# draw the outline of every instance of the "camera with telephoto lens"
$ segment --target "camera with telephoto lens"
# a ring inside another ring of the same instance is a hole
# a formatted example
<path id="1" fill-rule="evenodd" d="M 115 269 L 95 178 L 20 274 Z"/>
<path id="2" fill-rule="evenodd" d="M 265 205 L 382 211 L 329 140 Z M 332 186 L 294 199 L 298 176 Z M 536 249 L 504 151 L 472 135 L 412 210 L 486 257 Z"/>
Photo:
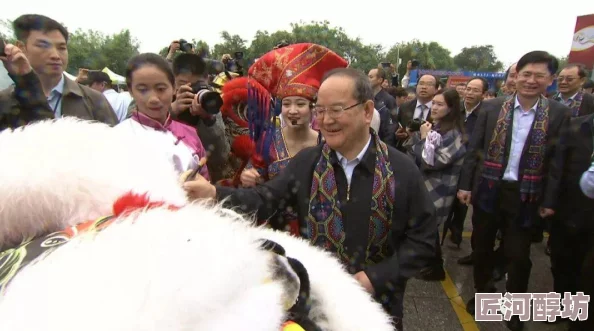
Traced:
<path id="1" fill-rule="evenodd" d="M 187 53 L 192 51 L 193 47 L 193 45 L 185 40 L 186 39 L 180 39 L 179 42 L 180 46 L 180 50 Z"/>
<path id="2" fill-rule="evenodd" d="M 213 88 L 202 81 L 198 81 L 191 86 L 193 93 L 197 95 L 198 102 L 202 108 L 208 113 L 212 115 L 215 115 L 220 112 L 220 109 L 223 104 L 223 101 L 220 94 L 216 92 Z"/>
<path id="3" fill-rule="evenodd" d="M 410 132 L 415 132 L 420 131 L 420 127 L 424 124 L 426 123 L 426 121 L 422 119 L 418 118 L 415 118 L 408 123 L 407 128 Z"/>

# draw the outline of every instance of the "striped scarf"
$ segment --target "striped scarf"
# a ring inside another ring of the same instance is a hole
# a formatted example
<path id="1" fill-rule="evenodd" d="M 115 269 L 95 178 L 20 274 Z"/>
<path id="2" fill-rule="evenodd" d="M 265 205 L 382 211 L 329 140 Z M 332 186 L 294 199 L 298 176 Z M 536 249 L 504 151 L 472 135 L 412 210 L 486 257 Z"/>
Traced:
<path id="1" fill-rule="evenodd" d="M 545 153 L 549 120 L 549 103 L 547 98 L 542 95 L 537 104 L 535 118 L 525 144 L 520 163 L 519 172 L 521 198 L 523 202 L 535 203 L 540 196 L 542 188 L 543 172 L 543 164 Z M 482 208 L 486 211 L 492 211 L 497 195 L 497 184 L 504 174 L 507 154 L 506 150 L 507 134 L 513 134 L 507 130 L 513 125 L 514 103 L 517 95 L 512 95 L 507 98 L 502 107 L 484 160 L 482 173 L 479 182 L 479 192 L 484 195 L 486 199 L 482 199 Z"/>
<path id="2" fill-rule="evenodd" d="M 328 145 L 324 144 L 321 157 L 314 170 L 313 179 L 310 196 L 309 213 L 306 219 L 307 225 L 307 238 L 316 246 L 335 252 L 340 259 L 347 264 L 350 258 L 345 251 L 344 244 L 346 236 L 341 209 L 341 202 L 338 198 L 338 190 L 333 166 L 330 159 L 331 150 Z M 372 131 L 372 137 L 376 152 L 376 163 L 374 172 L 371 211 L 368 234 L 368 244 L 365 261 L 371 263 L 373 258 L 386 256 L 387 247 L 386 243 L 391 226 L 393 207 L 395 199 L 395 177 L 388 156 L 388 148 L 379 138 L 376 132 Z"/>

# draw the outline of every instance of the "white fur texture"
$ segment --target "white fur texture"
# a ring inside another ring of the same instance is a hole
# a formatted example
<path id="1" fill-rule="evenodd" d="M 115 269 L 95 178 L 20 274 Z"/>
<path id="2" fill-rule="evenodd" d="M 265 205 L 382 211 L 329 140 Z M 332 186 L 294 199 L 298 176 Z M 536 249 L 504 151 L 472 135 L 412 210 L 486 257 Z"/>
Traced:
<path id="1" fill-rule="evenodd" d="M 310 275 L 312 307 L 310 317 L 326 331 L 392 331 L 389 318 L 380 307 L 329 254 L 287 234 L 253 226 L 244 218 L 230 211 L 203 204 L 190 204 L 177 211 L 159 209 L 141 212 L 120 220 L 99 234 L 80 236 L 21 270 L 9 285 L 5 294 L 0 299 L 0 330 L 21 331 L 41 330 L 50 331 L 224 331 L 232 330 L 278 331 L 285 314 L 282 298 L 289 295 L 281 280 L 274 279 L 275 255 L 259 248 L 258 240 L 264 238 L 275 241 L 285 248 L 287 255 L 301 261 Z M 0 133 L 0 150 L 4 158 L 0 164 L 0 223 L 0 241 L 9 233 L 22 233 L 24 228 L 39 234 L 49 220 L 65 225 L 109 214 L 113 201 L 120 195 L 131 190 L 183 205 L 185 198 L 172 165 L 156 151 L 151 153 L 131 136 L 103 125 L 64 119 L 30 126 L 19 132 Z M 25 220 L 26 227 L 18 223 Z"/>
<path id="2" fill-rule="evenodd" d="M 115 129 L 103 124 L 79 121 L 73 118 L 66 118 L 54 121 L 44 121 L 15 130 L 5 130 L 0 133 L 0 202 L 0 246 L 19 243 L 23 238 L 60 230 L 81 221 L 110 214 L 113 203 L 118 197 L 130 190 L 141 193 L 150 192 L 154 199 L 167 198 L 168 202 L 179 204 L 187 203 L 185 194 L 178 184 L 178 178 L 171 160 L 165 157 L 166 152 L 141 140 L 133 133 Z"/>

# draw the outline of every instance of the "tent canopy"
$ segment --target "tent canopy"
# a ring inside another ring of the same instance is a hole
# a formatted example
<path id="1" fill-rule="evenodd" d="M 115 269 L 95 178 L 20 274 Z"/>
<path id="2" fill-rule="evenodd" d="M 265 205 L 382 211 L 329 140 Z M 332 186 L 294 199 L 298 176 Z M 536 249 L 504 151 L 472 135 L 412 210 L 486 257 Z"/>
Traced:
<path id="1" fill-rule="evenodd" d="M 122 85 L 126 84 L 126 80 L 125 77 L 119 75 L 110 70 L 110 69 L 106 67 L 101 71 L 108 75 L 112 81 L 112 84 Z"/>

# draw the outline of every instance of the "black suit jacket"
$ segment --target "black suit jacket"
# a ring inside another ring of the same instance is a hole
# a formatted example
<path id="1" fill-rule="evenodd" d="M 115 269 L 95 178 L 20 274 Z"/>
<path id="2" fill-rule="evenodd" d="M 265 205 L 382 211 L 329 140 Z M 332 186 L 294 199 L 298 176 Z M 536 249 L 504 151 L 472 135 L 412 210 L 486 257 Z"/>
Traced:
<path id="1" fill-rule="evenodd" d="M 578 116 L 584 116 L 592 114 L 594 114 L 594 95 L 588 93 L 584 93 Z"/>
<path id="2" fill-rule="evenodd" d="M 381 140 L 387 144 L 393 146 L 395 145 L 395 137 L 393 127 L 390 115 L 392 111 L 396 108 L 396 103 L 394 98 L 387 92 L 383 88 L 374 96 L 374 103 L 375 109 L 377 109 L 380 115 L 380 126 L 378 134 Z"/>
<path id="3" fill-rule="evenodd" d="M 587 115 L 594 114 L 594 95 L 588 93 L 584 93 L 578 114 L 578 117 L 586 116 Z M 571 112 L 571 108 L 570 111 L 570 117 L 572 116 Z M 549 98 L 553 100 L 555 99 L 551 98 Z"/>
<path id="4" fill-rule="evenodd" d="M 409 101 L 401 105 L 400 110 L 397 117 L 397 122 L 401 124 L 403 126 L 401 127 L 406 127 L 413 118 L 417 103 L 417 99 L 416 99 Z M 429 110 L 426 120 L 431 122 L 431 114 Z"/>
<path id="5" fill-rule="evenodd" d="M 344 202 L 341 207 L 346 236 L 344 244 L 347 252 L 352 252 L 353 258 L 347 267 L 352 274 L 364 269 L 376 291 L 376 296 L 393 315 L 399 310 L 393 304 L 392 300 L 402 279 L 413 277 L 424 267 L 428 265 L 435 252 L 435 239 L 437 235 L 435 208 L 423 181 L 422 174 L 409 157 L 390 147 L 388 152 L 391 165 L 396 170 L 394 174 L 396 183 L 395 192 L 396 199 L 392 215 L 392 220 L 388 243 L 392 255 L 373 265 L 366 265 L 360 259 L 365 256 L 368 239 L 370 208 L 375 167 L 375 147 L 372 143 L 359 164 L 354 168 L 350 187 L 335 153 L 331 153 L 331 160 L 335 173 L 338 193 L 332 198 Z M 269 181 L 250 189 L 237 189 L 217 186 L 217 200 L 224 201 L 225 207 L 236 208 L 247 214 L 255 213 L 259 219 L 268 219 L 275 214 L 288 208 L 297 213 L 302 234 L 307 239 L 307 221 L 313 174 L 322 152 L 322 145 L 304 149 L 292 158 L 286 168 Z M 346 200 L 348 186 L 351 188 L 350 200 Z M 284 228 L 283 224 L 272 225 L 278 228 Z"/>
<path id="6" fill-rule="evenodd" d="M 396 123 L 394 123 L 394 133 L 398 128 L 399 123 L 405 129 L 413 118 L 417 103 L 417 99 L 412 100 L 407 102 L 401 105 L 397 117 Z M 394 135 L 395 143 L 395 147 L 404 152 L 406 150 L 402 146 L 403 140 L 397 140 Z M 431 122 L 431 113 L 429 110 L 426 120 Z"/>
<path id="7" fill-rule="evenodd" d="M 561 148 L 562 153 L 558 153 L 558 161 L 562 166 L 563 171 L 560 186 L 560 190 L 558 210 L 556 214 L 556 219 L 569 227 L 577 230 L 586 229 L 594 229 L 594 204 L 591 199 L 585 196 L 579 185 L 582 174 L 590 168 L 591 164 L 591 158 L 594 148 L 594 113 L 586 116 L 571 118 L 569 128 L 562 137 Z"/>
<path id="8" fill-rule="evenodd" d="M 466 111 L 464 107 L 465 107 L 463 101 L 461 104 L 462 113 L 461 118 L 463 119 L 465 132 L 464 133 L 466 137 L 467 144 L 467 146 L 474 131 L 475 126 L 478 119 L 478 116 L 481 110 L 482 104 L 482 102 L 478 104 L 478 105 L 468 117 L 466 117 Z"/>
<path id="9" fill-rule="evenodd" d="M 471 138 L 461 174 L 459 185 L 459 190 L 472 191 L 473 199 L 476 198 L 478 179 L 482 171 L 482 162 L 486 156 L 486 152 L 489 146 L 501 108 L 507 96 L 503 96 L 483 102 L 475 128 Z M 549 126 L 547 132 L 547 145 L 546 145 L 543 174 L 545 174 L 544 192 L 541 194 L 543 207 L 554 208 L 557 200 L 561 174 L 561 170 L 559 164 L 555 160 L 556 153 L 560 152 L 560 135 L 568 128 L 569 120 L 569 108 L 558 102 L 553 100 L 549 100 Z M 504 163 L 504 170 L 507 164 L 507 160 L 512 134 L 507 134 L 508 141 Z"/>

